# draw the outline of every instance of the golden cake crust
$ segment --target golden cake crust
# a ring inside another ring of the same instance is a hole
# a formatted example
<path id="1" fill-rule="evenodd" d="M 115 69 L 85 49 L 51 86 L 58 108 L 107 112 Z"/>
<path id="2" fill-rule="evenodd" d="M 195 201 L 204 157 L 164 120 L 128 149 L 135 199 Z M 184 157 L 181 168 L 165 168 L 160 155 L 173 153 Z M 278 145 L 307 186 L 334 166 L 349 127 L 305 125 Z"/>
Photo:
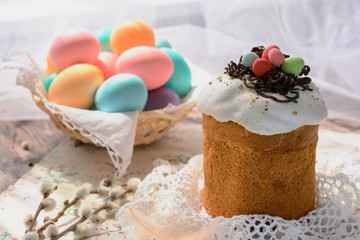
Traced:
<path id="1" fill-rule="evenodd" d="M 218 122 L 213 117 L 203 114 L 204 152 L 204 195 L 203 200 L 205 208 L 210 215 L 217 216 L 231 217 L 235 215 L 252 214 L 268 214 L 274 216 L 279 216 L 285 219 L 296 219 L 305 215 L 315 207 L 315 155 L 318 136 L 318 125 L 304 126 L 288 133 L 267 136 L 255 134 L 247 130 L 239 124 L 232 122 Z"/>

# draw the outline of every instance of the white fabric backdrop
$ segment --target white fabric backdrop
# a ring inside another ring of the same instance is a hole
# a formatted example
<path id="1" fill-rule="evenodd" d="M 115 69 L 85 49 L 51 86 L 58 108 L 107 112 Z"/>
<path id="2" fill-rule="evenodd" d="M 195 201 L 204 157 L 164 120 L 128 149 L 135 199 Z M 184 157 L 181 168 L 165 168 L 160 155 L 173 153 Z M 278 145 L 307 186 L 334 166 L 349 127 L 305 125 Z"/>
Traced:
<path id="1" fill-rule="evenodd" d="M 138 18 L 144 20 L 154 27 L 156 33 L 167 38 L 182 55 L 211 73 L 214 77 L 222 73 L 225 66 L 231 60 L 236 60 L 253 46 L 275 44 L 290 55 L 303 57 L 312 70 L 311 75 L 316 81 L 329 108 L 329 116 L 360 121 L 360 54 L 360 0 L 255 0 L 251 1 L 227 0 L 219 1 L 191 0 L 171 1 L 159 0 L 153 1 L 125 1 L 111 0 L 104 2 L 79 0 L 75 1 L 41 0 L 32 1 L 20 0 L 2 0 L 0 4 L 0 57 L 4 56 L 8 48 L 27 49 L 38 62 L 43 63 L 52 40 L 58 34 L 68 27 L 84 27 L 91 30 L 114 25 L 127 18 Z M 0 120 L 29 119 L 46 118 L 47 116 L 37 109 L 31 99 L 28 91 L 15 85 L 15 71 L 1 71 L 0 76 Z"/>

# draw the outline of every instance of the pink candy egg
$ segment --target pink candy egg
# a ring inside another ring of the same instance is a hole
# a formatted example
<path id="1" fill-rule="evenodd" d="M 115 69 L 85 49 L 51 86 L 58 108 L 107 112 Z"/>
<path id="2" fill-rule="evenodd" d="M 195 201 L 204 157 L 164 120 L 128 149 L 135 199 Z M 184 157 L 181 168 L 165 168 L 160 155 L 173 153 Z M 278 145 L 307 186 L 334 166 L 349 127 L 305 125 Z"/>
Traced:
<path id="1" fill-rule="evenodd" d="M 262 58 L 269 60 L 268 55 L 269 51 L 274 48 L 279 49 L 279 47 L 275 45 L 268 45 L 270 46 L 266 47 L 262 54 Z"/>
<path id="2" fill-rule="evenodd" d="M 262 77 L 268 72 L 272 69 L 273 65 L 267 60 L 263 58 L 258 58 L 260 59 L 256 59 L 252 66 L 252 70 L 254 74 L 258 77 Z"/>
<path id="3" fill-rule="evenodd" d="M 281 65 L 284 61 L 285 58 L 283 53 L 278 49 L 276 48 L 272 48 L 268 53 L 268 58 L 271 63 L 275 66 L 277 66 Z"/>
<path id="4" fill-rule="evenodd" d="M 94 65 L 98 67 L 103 72 L 105 80 L 112 76 L 116 74 L 115 71 L 115 65 L 118 58 L 119 57 L 115 54 L 110 52 L 100 52 L 98 56 L 98 58 Z"/>
<path id="5" fill-rule="evenodd" d="M 170 78 L 174 70 L 174 64 L 169 56 L 158 49 L 153 47 L 139 46 L 130 49 L 124 52 L 118 59 L 116 63 L 116 73 L 128 73 L 136 75 L 141 78 L 144 82 L 148 90 L 152 90 L 160 87 L 167 82 Z"/>
<path id="6" fill-rule="evenodd" d="M 50 49 L 50 58 L 53 64 L 58 68 L 62 70 L 72 65 L 79 63 L 83 63 L 94 64 L 96 61 L 101 48 L 100 44 L 96 37 L 89 31 L 85 29 L 81 29 L 70 29 L 64 32 L 54 40 Z"/>

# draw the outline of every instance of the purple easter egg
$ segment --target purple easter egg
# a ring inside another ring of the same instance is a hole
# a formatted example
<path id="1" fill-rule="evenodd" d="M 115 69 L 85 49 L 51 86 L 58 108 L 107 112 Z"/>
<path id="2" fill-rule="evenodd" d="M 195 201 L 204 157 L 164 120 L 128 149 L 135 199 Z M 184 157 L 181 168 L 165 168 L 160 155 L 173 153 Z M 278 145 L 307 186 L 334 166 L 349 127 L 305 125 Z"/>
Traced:
<path id="1" fill-rule="evenodd" d="M 148 99 L 143 111 L 147 111 L 165 108 L 170 103 L 174 105 L 179 105 L 181 102 L 180 97 L 171 89 L 166 87 L 162 87 L 148 92 Z"/>

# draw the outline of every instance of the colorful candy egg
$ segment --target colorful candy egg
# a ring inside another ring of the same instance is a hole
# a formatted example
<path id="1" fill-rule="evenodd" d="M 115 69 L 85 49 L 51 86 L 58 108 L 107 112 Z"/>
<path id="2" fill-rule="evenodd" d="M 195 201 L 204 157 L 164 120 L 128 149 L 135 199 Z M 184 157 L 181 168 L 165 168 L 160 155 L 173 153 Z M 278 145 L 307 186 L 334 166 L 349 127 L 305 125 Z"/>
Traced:
<path id="1" fill-rule="evenodd" d="M 116 54 L 109 52 L 104 51 L 106 52 L 100 52 L 98 59 L 94 65 L 100 68 L 102 71 L 104 75 L 104 78 L 105 80 L 114 75 L 115 75 L 115 65 L 118 58 L 118 57 Z"/>
<path id="2" fill-rule="evenodd" d="M 170 78 L 165 84 L 164 86 L 168 87 L 169 88 L 176 92 L 180 97 L 184 97 L 185 96 L 190 92 L 192 88 L 191 83 L 191 72 L 189 67 L 184 58 L 177 52 L 171 49 L 167 48 L 162 48 L 161 51 L 162 51 L 168 55 L 171 59 L 174 65 L 174 69 L 173 73 Z"/>
<path id="3" fill-rule="evenodd" d="M 148 99 L 144 109 L 144 111 L 148 111 L 153 110 L 165 108 L 169 103 L 175 105 L 179 105 L 181 102 L 180 97 L 171 89 L 166 87 L 162 87 L 148 92 Z"/>
<path id="4" fill-rule="evenodd" d="M 130 74 L 122 73 L 124 74 L 118 74 L 111 77 L 100 86 L 96 93 L 95 100 L 96 107 L 101 111 L 106 112 L 119 112 L 140 111 L 143 109 L 146 103 L 148 94 L 146 87 L 143 81 L 137 76 Z"/>
<path id="5" fill-rule="evenodd" d="M 48 100 L 54 103 L 71 107 L 86 109 L 92 106 L 94 102 L 95 93 L 99 86 L 103 83 L 104 79 L 102 71 L 97 67 L 93 65 L 87 64 L 76 64 L 67 68 L 62 71 L 55 77 L 50 86 L 48 93 Z"/>
<path id="6" fill-rule="evenodd" d="M 289 74 L 293 74 L 296 76 L 298 76 L 301 72 L 304 66 L 304 61 L 302 58 L 298 57 L 287 57 L 289 58 L 285 58 L 284 62 L 281 65 L 281 70 L 285 73 Z"/>
<path id="7" fill-rule="evenodd" d="M 50 58 L 50 54 L 48 54 L 47 57 L 47 68 L 46 70 L 48 75 L 50 75 L 54 73 L 59 72 L 59 70 L 52 62 Z"/>
<path id="8" fill-rule="evenodd" d="M 46 80 L 44 84 L 45 89 L 48 93 L 49 89 L 49 88 L 51 84 L 55 78 L 58 74 L 59 73 L 53 73 L 53 74 L 49 76 Z"/>
<path id="9" fill-rule="evenodd" d="M 127 50 L 134 47 L 139 46 L 147 46 L 154 47 L 155 43 L 155 39 L 153 31 L 151 27 L 146 23 L 142 21 L 138 20 L 126 20 L 114 28 L 111 34 L 110 39 L 110 46 L 112 50 L 115 54 L 120 55 Z"/>
<path id="10" fill-rule="evenodd" d="M 156 36 L 155 39 L 155 47 L 160 49 L 161 48 L 169 48 L 171 49 L 172 47 L 168 40 L 160 36 Z"/>
<path id="11" fill-rule="evenodd" d="M 110 43 L 109 44 L 111 34 L 113 29 L 112 27 L 108 27 L 104 28 L 101 28 L 94 32 L 94 34 L 98 40 L 101 46 L 101 51 L 104 51 L 111 52 Z"/>
<path id="12" fill-rule="evenodd" d="M 268 72 L 272 69 L 273 65 L 267 60 L 263 58 L 258 58 L 260 59 L 256 59 L 252 66 L 252 70 L 254 74 L 258 77 L 262 77 Z"/>
<path id="13" fill-rule="evenodd" d="M 252 66 L 256 59 L 260 58 L 259 57 L 256 53 L 252 52 L 247 52 L 249 53 L 245 53 L 242 57 L 242 62 L 241 60 L 242 65 L 244 65 L 246 67 L 252 67 Z"/>
<path id="14" fill-rule="evenodd" d="M 174 65 L 171 59 L 168 55 L 156 48 L 152 47 L 141 46 L 132 48 L 123 53 L 118 59 L 116 63 L 116 73 L 128 73 L 136 75 L 141 78 L 144 82 L 148 90 L 152 90 L 160 87 L 167 82 L 170 78 L 174 70 Z"/>
<path id="15" fill-rule="evenodd" d="M 98 55 L 100 51 L 100 44 L 96 37 L 90 31 L 83 29 L 69 29 L 63 33 L 54 40 L 50 49 L 50 58 L 52 62 L 58 69 L 62 70 L 74 64 L 80 63 L 84 63 L 93 64 L 96 62 Z"/>
<path id="16" fill-rule="evenodd" d="M 269 51 L 274 48 L 279 49 L 279 47 L 275 45 L 268 45 L 270 46 L 266 47 L 262 54 L 262 58 L 269 60 L 268 55 Z"/>
<path id="17" fill-rule="evenodd" d="M 275 66 L 277 66 L 281 65 L 284 61 L 285 58 L 283 53 L 278 49 L 277 48 L 272 48 L 269 52 L 268 54 L 268 58 L 271 63 Z"/>

